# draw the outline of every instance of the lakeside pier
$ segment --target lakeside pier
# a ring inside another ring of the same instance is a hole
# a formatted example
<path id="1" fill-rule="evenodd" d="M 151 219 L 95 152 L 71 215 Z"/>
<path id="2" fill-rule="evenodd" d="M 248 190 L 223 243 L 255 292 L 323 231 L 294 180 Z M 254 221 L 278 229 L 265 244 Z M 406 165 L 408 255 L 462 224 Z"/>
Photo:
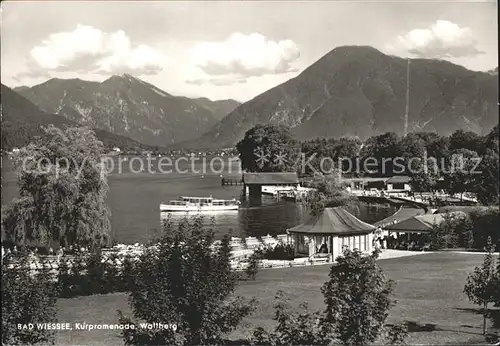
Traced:
<path id="1" fill-rule="evenodd" d="M 244 182 L 242 178 L 222 178 L 221 181 L 221 186 L 240 186 L 244 185 Z"/>

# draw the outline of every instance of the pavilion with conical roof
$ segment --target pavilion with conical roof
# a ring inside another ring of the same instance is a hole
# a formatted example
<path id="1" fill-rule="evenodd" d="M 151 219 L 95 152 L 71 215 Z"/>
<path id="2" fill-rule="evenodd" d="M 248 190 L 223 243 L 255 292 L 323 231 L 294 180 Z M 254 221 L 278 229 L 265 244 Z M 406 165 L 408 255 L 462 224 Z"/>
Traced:
<path id="1" fill-rule="evenodd" d="M 376 229 L 376 227 L 360 220 L 342 207 L 337 207 L 333 208 L 326 208 L 318 215 L 312 218 L 307 222 L 286 230 L 292 236 L 296 254 L 302 254 L 312 256 L 318 253 L 322 253 L 332 255 L 333 259 L 342 254 L 344 249 L 348 248 L 352 250 L 357 249 L 363 252 L 371 252 L 373 249 L 373 233 Z"/>

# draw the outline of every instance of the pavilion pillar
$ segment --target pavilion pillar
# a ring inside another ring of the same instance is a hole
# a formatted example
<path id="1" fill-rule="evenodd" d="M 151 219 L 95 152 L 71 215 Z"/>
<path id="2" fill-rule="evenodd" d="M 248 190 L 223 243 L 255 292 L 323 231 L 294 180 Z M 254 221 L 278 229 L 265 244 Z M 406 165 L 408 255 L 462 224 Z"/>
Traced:
<path id="1" fill-rule="evenodd" d="M 374 250 L 373 247 L 373 243 L 374 235 L 373 233 L 369 233 L 368 236 L 368 241 L 367 246 L 369 254 L 370 253 Z"/>
<path id="2" fill-rule="evenodd" d="M 339 237 L 337 236 L 332 236 L 332 250 L 333 262 L 339 255 Z"/>
<path id="3" fill-rule="evenodd" d="M 309 238 L 309 257 L 313 256 L 316 252 L 316 237 L 315 235 L 311 235 Z"/>

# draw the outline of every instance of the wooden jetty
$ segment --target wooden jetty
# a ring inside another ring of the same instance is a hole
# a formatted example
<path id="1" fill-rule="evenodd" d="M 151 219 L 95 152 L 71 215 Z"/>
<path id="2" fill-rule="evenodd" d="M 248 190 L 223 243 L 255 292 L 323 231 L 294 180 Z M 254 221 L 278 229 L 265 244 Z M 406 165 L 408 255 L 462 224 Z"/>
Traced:
<path id="1" fill-rule="evenodd" d="M 240 186 L 244 185 L 243 179 L 241 178 L 222 178 L 221 181 L 221 186 Z"/>

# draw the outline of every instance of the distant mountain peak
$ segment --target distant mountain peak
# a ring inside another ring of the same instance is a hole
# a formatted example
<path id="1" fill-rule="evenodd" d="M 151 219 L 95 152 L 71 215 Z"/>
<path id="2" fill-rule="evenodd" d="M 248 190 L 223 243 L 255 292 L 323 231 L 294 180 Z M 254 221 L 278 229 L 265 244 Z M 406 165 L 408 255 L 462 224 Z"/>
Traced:
<path id="1" fill-rule="evenodd" d="M 174 96 L 151 84 L 127 73 L 113 75 L 101 82 L 95 82 L 54 78 L 41 84 L 28 88 L 19 89 L 19 93 L 28 99 L 44 112 L 59 115 L 76 123 L 112 132 L 118 135 L 126 136 L 143 143 L 153 145 L 164 146 L 187 138 L 192 139 L 206 131 L 239 105 L 236 101 L 230 102 L 221 102 L 205 99 L 201 101 L 184 97 Z"/>
<path id="2" fill-rule="evenodd" d="M 179 143 L 179 146 L 205 148 L 233 146 L 242 138 L 247 130 L 258 124 L 280 124 L 289 127 L 299 140 L 321 137 L 334 137 L 357 136 L 363 139 L 386 132 L 404 133 L 404 118 L 406 103 L 407 59 L 388 55 L 370 46 L 341 46 L 333 49 L 304 70 L 297 76 L 261 94 L 238 107 L 208 132 L 195 141 Z M 408 125 L 414 131 L 429 131 L 447 135 L 458 129 L 472 130 L 478 133 L 487 133 L 498 120 L 497 93 L 497 79 L 493 70 L 489 75 L 483 72 L 475 72 L 447 61 L 434 59 L 412 59 L 410 70 L 410 95 Z"/>
<path id="3" fill-rule="evenodd" d="M 26 145 L 36 138 L 44 133 L 42 128 L 52 124 L 58 127 L 77 126 L 78 124 L 61 115 L 51 114 L 42 111 L 26 98 L 1 83 L 2 108 L 1 149 L 9 149 Z M 94 129 L 98 138 L 109 148 L 113 147 L 128 148 L 136 150 L 138 148 L 148 148 L 150 147 L 126 137 L 117 135 L 104 130 Z"/>
<path id="4" fill-rule="evenodd" d="M 131 75 L 126 73 L 122 73 L 124 74 L 117 74 L 113 75 L 102 82 L 103 83 L 105 83 L 109 81 L 121 81 L 119 82 L 128 81 L 137 81 L 137 79 Z"/>
<path id="5" fill-rule="evenodd" d="M 326 56 L 331 55 L 337 55 L 341 54 L 344 55 L 348 55 L 355 54 L 361 56 L 367 55 L 371 55 L 386 56 L 383 52 L 371 46 L 363 45 L 350 45 L 346 46 L 340 46 L 336 47 L 326 54 Z"/>
<path id="6" fill-rule="evenodd" d="M 379 50 L 377 49 L 372 46 L 366 45 L 344 45 L 342 46 L 338 46 L 331 50 L 334 51 L 358 51 L 371 52 L 375 52 L 380 54 L 384 54 Z"/>
<path id="7" fill-rule="evenodd" d="M 151 84 L 131 75 L 131 74 L 126 73 L 122 73 L 122 74 L 113 75 L 101 83 L 102 84 L 106 84 L 114 82 L 115 83 L 123 83 L 132 84 L 132 83 L 145 86 L 155 90 L 154 91 L 158 93 L 159 92 L 165 96 L 171 96 L 171 95 L 158 88 Z"/>
<path id="8" fill-rule="evenodd" d="M 122 74 L 118 74 L 117 76 L 123 79 L 130 81 L 136 81 L 143 82 L 143 81 L 136 77 L 128 73 L 120 73 Z"/>

